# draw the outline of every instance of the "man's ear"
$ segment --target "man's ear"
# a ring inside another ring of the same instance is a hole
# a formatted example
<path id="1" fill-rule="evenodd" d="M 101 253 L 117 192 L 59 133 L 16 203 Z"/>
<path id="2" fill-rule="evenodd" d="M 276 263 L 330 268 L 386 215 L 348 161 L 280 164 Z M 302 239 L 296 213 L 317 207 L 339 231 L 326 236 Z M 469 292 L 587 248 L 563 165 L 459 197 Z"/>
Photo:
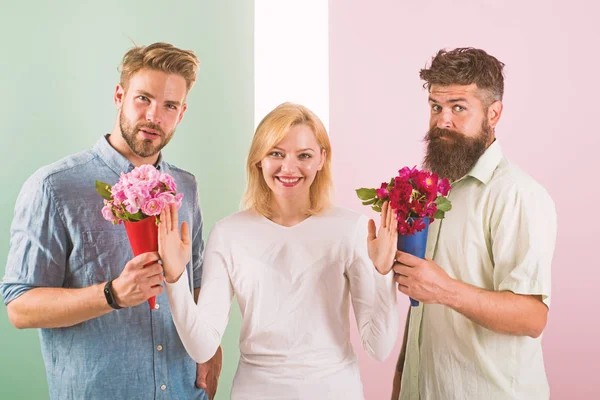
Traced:
<path id="1" fill-rule="evenodd" d="M 119 84 L 118 84 L 115 89 L 113 100 L 118 109 L 120 109 L 121 108 L 124 101 L 125 95 L 125 89 Z"/>
<path id="2" fill-rule="evenodd" d="M 183 118 L 184 114 L 187 109 L 187 105 L 185 102 L 182 106 L 180 115 L 179 116 L 177 124 L 179 124 Z"/>
<path id="3" fill-rule="evenodd" d="M 503 104 L 501 100 L 497 100 L 488 107 L 487 116 L 488 125 L 492 128 L 496 128 L 495 127 L 498 123 L 502 113 L 503 108 Z"/>

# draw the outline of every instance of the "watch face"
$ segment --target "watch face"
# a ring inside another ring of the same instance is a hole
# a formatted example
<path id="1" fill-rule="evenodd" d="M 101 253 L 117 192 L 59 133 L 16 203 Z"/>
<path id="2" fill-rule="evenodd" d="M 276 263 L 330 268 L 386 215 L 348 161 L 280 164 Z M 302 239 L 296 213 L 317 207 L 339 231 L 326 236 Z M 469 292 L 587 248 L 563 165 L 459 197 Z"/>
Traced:
<path id="1" fill-rule="evenodd" d="M 112 281 L 110 281 L 105 285 L 104 290 L 105 297 L 107 301 L 107 302 L 112 308 L 117 309 L 123 308 L 119 306 L 116 302 L 113 295 L 112 290 Z"/>

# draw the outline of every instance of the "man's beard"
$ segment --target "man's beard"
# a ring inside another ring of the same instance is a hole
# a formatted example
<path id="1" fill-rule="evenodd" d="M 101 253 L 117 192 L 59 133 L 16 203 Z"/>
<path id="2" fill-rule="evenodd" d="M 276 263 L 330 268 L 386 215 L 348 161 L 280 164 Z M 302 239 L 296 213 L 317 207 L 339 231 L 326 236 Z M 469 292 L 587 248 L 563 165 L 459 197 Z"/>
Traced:
<path id="1" fill-rule="evenodd" d="M 427 144 L 426 154 L 423 161 L 423 166 L 427 169 L 443 178 L 447 178 L 452 182 L 462 177 L 469 172 L 484 152 L 491 141 L 493 136 L 493 132 L 485 119 L 479 133 L 476 137 L 468 137 L 456 131 L 434 127 L 430 129 L 424 139 Z"/>
<path id="2" fill-rule="evenodd" d="M 140 123 L 135 125 L 128 121 L 121 111 L 119 117 L 120 130 L 125 141 L 131 149 L 134 154 L 140 157 L 144 158 L 153 156 L 162 150 L 168 143 L 171 139 L 174 133 L 174 130 L 167 135 L 158 125 L 151 122 Z M 136 138 L 138 131 L 143 129 L 148 128 L 160 133 L 159 143 L 155 145 L 153 140 L 148 139 L 140 139 Z"/>

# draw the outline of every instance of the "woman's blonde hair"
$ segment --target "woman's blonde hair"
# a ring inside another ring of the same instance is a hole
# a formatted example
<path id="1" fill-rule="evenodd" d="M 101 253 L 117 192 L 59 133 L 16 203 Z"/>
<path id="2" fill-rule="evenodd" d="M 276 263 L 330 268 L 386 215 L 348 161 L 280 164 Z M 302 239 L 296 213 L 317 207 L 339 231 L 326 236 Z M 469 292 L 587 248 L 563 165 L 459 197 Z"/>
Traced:
<path id="1" fill-rule="evenodd" d="M 120 68 L 121 75 L 120 80 L 121 85 L 126 91 L 130 78 L 137 72 L 144 68 L 161 71 L 167 73 L 181 75 L 185 80 L 188 93 L 196 81 L 196 72 L 199 66 L 199 60 L 193 51 L 180 49 L 170 44 L 159 42 L 146 46 L 137 46 L 131 49 L 124 55 Z"/>
<path id="2" fill-rule="evenodd" d="M 269 218 L 272 214 L 271 205 L 271 191 L 264 179 L 262 172 L 258 165 L 267 155 L 270 150 L 283 140 L 291 127 L 302 124 L 308 126 L 313 131 L 321 152 L 325 151 L 325 159 L 322 169 L 318 171 L 310 189 L 310 207 L 307 211 L 309 215 L 318 214 L 331 204 L 331 194 L 333 185 L 331 170 L 331 146 L 327 132 L 321 120 L 311 111 L 302 105 L 286 102 L 277 107 L 264 117 L 257 128 L 252 141 L 247 160 L 247 186 L 243 202 L 243 208 L 252 210 Z"/>

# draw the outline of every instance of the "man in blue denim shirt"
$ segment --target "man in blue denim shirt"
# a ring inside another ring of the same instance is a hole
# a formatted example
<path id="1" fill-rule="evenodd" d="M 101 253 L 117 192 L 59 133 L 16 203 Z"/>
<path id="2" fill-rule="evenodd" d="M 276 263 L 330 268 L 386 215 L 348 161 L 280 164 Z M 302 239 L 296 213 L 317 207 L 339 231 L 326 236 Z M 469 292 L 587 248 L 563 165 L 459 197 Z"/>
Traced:
<path id="1" fill-rule="evenodd" d="M 221 366 L 221 350 L 208 363 L 197 366 L 187 354 L 173 324 L 167 297 L 163 292 L 163 275 L 157 251 L 133 257 L 123 225 L 112 225 L 103 218 L 100 211 L 104 203 L 95 190 L 95 180 L 115 184 L 121 174 L 143 164 L 154 164 L 160 171 L 171 174 L 184 196 L 180 213 L 181 219 L 188 222 L 193 239 L 193 252 L 188 267 L 190 289 L 198 294 L 201 278 L 203 245 L 202 222 L 194 176 L 162 160 L 160 150 L 169 142 L 186 109 L 186 96 L 195 81 L 198 61 L 193 52 L 179 49 L 164 43 L 136 47 L 127 52 L 122 63 L 121 80 L 115 91 L 114 100 L 119 112 L 112 133 L 102 137 L 91 150 L 75 154 L 39 170 L 26 181 L 17 200 L 11 231 L 11 245 L 1 292 L 11 321 L 17 328 L 39 328 L 51 399 L 206 399 L 205 387 L 212 398 Z M 150 310 L 146 300 L 157 295 L 156 309 Z M 104 294 L 105 287 L 112 291 L 112 299 Z"/>

